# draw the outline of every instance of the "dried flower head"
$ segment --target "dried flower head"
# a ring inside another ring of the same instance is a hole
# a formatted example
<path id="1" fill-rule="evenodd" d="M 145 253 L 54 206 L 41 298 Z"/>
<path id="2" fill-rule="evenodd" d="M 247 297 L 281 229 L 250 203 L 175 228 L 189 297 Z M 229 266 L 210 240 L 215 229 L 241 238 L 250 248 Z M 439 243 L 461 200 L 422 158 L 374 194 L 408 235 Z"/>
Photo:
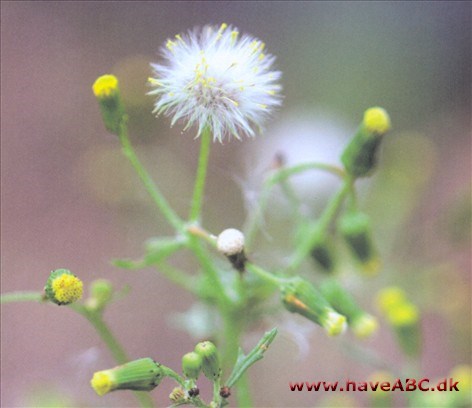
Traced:
<path id="1" fill-rule="evenodd" d="M 228 134 L 240 139 L 242 135 L 255 136 L 255 128 L 259 131 L 264 121 L 274 107 L 280 105 L 281 99 L 279 93 L 281 87 L 277 82 L 281 76 L 280 72 L 271 70 L 275 57 L 264 53 L 265 44 L 259 40 L 247 35 L 240 36 L 237 28 L 222 24 L 219 29 L 213 26 L 206 26 L 168 40 L 162 52 L 167 64 L 151 64 L 155 77 L 148 80 L 154 88 L 149 94 L 158 96 L 153 113 L 159 114 L 163 112 L 168 115 L 173 115 L 172 126 L 180 119 L 187 120 L 185 130 L 196 124 L 198 127 L 197 138 L 207 126 L 212 133 L 214 140 L 222 141 Z"/>

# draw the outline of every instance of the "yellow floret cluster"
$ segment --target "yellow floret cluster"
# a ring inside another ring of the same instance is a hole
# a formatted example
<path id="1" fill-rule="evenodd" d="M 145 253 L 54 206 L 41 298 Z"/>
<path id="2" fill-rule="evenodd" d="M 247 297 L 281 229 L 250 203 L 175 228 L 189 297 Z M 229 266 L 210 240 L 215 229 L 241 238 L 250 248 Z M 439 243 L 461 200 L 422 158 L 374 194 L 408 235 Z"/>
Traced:
<path id="1" fill-rule="evenodd" d="M 391 125 L 390 118 L 388 114 L 385 109 L 378 107 L 372 107 L 365 111 L 363 121 L 364 127 L 370 132 L 382 135 L 386 133 L 390 129 Z"/>
<path id="2" fill-rule="evenodd" d="M 397 287 L 389 287 L 378 293 L 377 302 L 380 309 L 385 315 L 388 321 L 394 326 L 407 326 L 415 324 L 419 319 L 419 313 L 418 308 L 407 299 L 403 290 Z"/>
<path id="3" fill-rule="evenodd" d="M 94 83 L 92 88 L 94 95 L 98 98 L 106 98 L 110 96 L 118 90 L 118 80 L 116 76 L 107 74 L 99 77 Z"/>
<path id="4" fill-rule="evenodd" d="M 74 302 L 78 300 L 82 297 L 83 291 L 83 282 L 78 278 L 73 275 L 69 274 L 64 274 L 59 276 L 52 281 L 52 289 L 55 299 L 61 303 L 68 304 Z"/>
<path id="5" fill-rule="evenodd" d="M 93 377 L 90 383 L 92 387 L 99 396 L 102 396 L 106 394 L 112 390 L 112 381 L 110 375 L 107 371 L 102 371 L 94 373 Z"/>

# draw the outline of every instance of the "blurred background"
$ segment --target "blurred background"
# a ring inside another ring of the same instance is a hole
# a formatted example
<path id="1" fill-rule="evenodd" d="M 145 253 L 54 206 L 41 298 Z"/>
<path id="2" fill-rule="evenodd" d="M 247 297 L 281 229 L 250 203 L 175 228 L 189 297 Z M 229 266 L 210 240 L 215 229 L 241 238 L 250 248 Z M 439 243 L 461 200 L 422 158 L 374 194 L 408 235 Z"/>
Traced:
<path id="1" fill-rule="evenodd" d="M 388 109 L 394 127 L 383 143 L 378 173 L 359 183 L 361 205 L 374 220 L 374 233 L 385 267 L 375 279 L 350 279 L 354 295 L 369 312 L 377 314 L 373 301 L 377 289 L 393 284 L 404 288 L 422 313 L 424 348 L 419 364 L 422 378 L 444 378 L 455 365 L 470 363 L 471 350 L 470 255 L 471 140 L 470 117 L 471 8 L 469 2 L 218 2 L 50 2 L 1 2 L 1 170 L 2 194 L 1 245 L 1 291 L 42 290 L 50 270 L 67 267 L 88 283 L 99 277 L 109 279 L 119 291 L 130 284 L 131 292 L 106 310 L 106 319 L 133 359 L 148 355 L 178 370 L 182 354 L 192 349 L 197 339 L 176 324 L 183 320 L 174 314 L 190 310 L 194 299 L 150 270 L 128 272 L 111 266 L 110 259 L 122 257 L 139 258 L 144 240 L 173 233 L 155 209 L 119 149 L 118 140 L 105 131 L 91 87 L 97 76 L 111 72 L 119 77 L 130 120 L 130 132 L 137 151 L 178 213 L 187 214 L 199 144 L 178 125 L 170 130 L 168 118 L 151 115 L 153 100 L 145 95 L 150 62 L 159 62 L 159 48 L 167 38 L 199 25 L 229 23 L 267 43 L 268 52 L 277 56 L 276 67 L 283 72 L 284 104 L 257 139 L 213 144 L 203 225 L 215 234 L 227 227 L 241 228 L 250 205 L 276 153 L 283 152 L 288 165 L 315 160 L 334 163 L 368 107 L 378 105 Z M 110 355 L 87 322 L 67 308 L 24 303 L 2 305 L 1 358 L 1 405 L 5 407 L 131 407 L 136 404 L 130 392 L 114 393 L 100 399 L 88 385 L 93 372 L 114 365 Z M 340 380 L 349 378 L 364 382 L 376 369 L 346 352 L 345 343 L 359 343 L 350 335 L 340 340 L 330 339 L 319 329 L 285 312 L 265 319 L 246 336 L 244 347 L 250 348 L 266 329 L 278 325 L 281 333 L 264 359 L 250 371 L 257 407 L 364 406 L 365 396 L 354 394 L 290 392 L 288 381 Z M 290 210 L 282 198 L 275 197 L 266 221 L 268 239 L 261 236 L 251 255 L 259 264 L 272 268 L 290 252 Z M 333 177 L 311 173 L 294 179 L 296 190 L 306 204 L 305 212 L 316 217 L 338 185 Z M 379 334 L 363 345 L 392 367 L 405 362 L 389 328 L 382 322 Z M 167 406 L 172 383 L 164 381 L 152 394 L 159 406 Z M 193 258 L 180 257 L 173 261 L 188 271 L 196 267 Z M 313 265 L 307 262 L 302 273 L 313 274 Z M 401 395 L 396 404 L 405 405 Z"/>

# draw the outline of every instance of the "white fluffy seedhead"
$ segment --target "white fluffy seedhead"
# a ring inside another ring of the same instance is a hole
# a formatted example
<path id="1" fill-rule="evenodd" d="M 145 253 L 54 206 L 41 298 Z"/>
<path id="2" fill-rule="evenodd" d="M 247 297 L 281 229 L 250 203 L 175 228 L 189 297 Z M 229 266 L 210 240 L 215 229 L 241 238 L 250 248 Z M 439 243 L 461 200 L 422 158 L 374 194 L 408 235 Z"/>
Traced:
<path id="1" fill-rule="evenodd" d="M 244 244 L 245 240 L 242 232 L 236 229 L 231 228 L 225 230 L 218 235 L 217 240 L 217 250 L 226 256 L 231 256 L 239 254 L 244 251 Z"/>

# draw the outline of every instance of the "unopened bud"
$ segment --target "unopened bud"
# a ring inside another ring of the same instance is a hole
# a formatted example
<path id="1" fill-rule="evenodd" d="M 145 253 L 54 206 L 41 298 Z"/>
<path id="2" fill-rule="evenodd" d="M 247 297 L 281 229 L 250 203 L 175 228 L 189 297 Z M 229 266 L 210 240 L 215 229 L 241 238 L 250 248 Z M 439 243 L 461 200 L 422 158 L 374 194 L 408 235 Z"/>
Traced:
<path id="1" fill-rule="evenodd" d="M 240 272 L 243 272 L 245 268 L 245 263 L 247 260 L 244 250 L 244 246 L 245 240 L 244 236 L 242 232 L 236 229 L 231 228 L 225 230 L 218 235 L 217 240 L 217 247 L 218 251 L 224 255 L 229 259 L 232 264 L 234 268 Z"/>
<path id="2" fill-rule="evenodd" d="M 194 350 L 202 359 L 202 369 L 203 373 L 206 377 L 212 381 L 216 380 L 220 377 L 221 371 L 218 353 L 216 346 L 212 342 L 208 341 L 204 341 L 197 344 Z"/>
<path id="3" fill-rule="evenodd" d="M 370 336 L 377 330 L 378 326 L 376 318 L 365 312 L 357 303 L 350 293 L 348 293 L 335 279 L 328 279 L 323 282 L 320 288 L 323 295 L 332 306 L 336 310 L 346 316 L 349 325 L 356 336 L 360 338 L 365 338 Z"/>
<path id="4" fill-rule="evenodd" d="M 399 344 L 405 353 L 409 355 L 416 356 L 420 352 L 421 346 L 420 317 L 418 308 L 407 299 L 405 293 L 399 288 L 395 287 L 392 287 L 381 290 L 377 297 L 377 302 L 379 307 L 392 327 L 397 338 Z"/>
<path id="5" fill-rule="evenodd" d="M 113 75 L 104 75 L 97 78 L 92 87 L 93 92 L 99 103 L 103 121 L 107 130 L 114 134 L 118 134 L 125 114 L 124 108 L 122 104 L 118 83 L 118 79 Z"/>
<path id="6" fill-rule="evenodd" d="M 347 172 L 353 176 L 358 177 L 367 176 L 371 170 L 373 170 L 377 161 L 377 152 L 383 136 L 390 128 L 390 119 L 388 113 L 382 108 L 376 106 L 365 111 L 363 120 L 357 132 L 342 154 L 341 159 Z"/>
<path id="7" fill-rule="evenodd" d="M 86 303 L 88 308 L 94 310 L 102 310 L 108 302 L 110 302 L 113 296 L 113 288 L 110 281 L 103 279 L 97 279 L 91 283 L 90 290 L 90 297 Z"/>
<path id="8" fill-rule="evenodd" d="M 335 265 L 335 260 L 333 248 L 329 238 L 324 230 L 317 230 L 314 234 L 313 241 L 313 245 L 310 253 L 313 259 L 327 272 L 333 272 Z"/>
<path id="9" fill-rule="evenodd" d="M 91 385 L 98 395 L 102 396 L 109 392 L 120 389 L 125 390 L 150 391 L 157 387 L 164 377 L 164 373 L 160 365 L 150 358 L 144 358 L 126 363 L 111 369 L 100 371 L 95 373 L 91 381 Z"/>
<path id="10" fill-rule="evenodd" d="M 324 297 L 315 288 L 311 283 L 301 278 L 297 277 L 289 280 L 281 284 L 282 300 L 283 304 L 290 312 L 299 314 L 320 325 L 326 330 L 329 335 L 333 336 L 338 335 L 344 332 L 347 326 L 346 317 L 336 312 Z"/>
<path id="11" fill-rule="evenodd" d="M 190 379 L 197 380 L 200 374 L 202 367 L 202 357 L 198 353 L 194 352 L 186 353 L 182 358 L 182 370 L 186 378 Z"/>

